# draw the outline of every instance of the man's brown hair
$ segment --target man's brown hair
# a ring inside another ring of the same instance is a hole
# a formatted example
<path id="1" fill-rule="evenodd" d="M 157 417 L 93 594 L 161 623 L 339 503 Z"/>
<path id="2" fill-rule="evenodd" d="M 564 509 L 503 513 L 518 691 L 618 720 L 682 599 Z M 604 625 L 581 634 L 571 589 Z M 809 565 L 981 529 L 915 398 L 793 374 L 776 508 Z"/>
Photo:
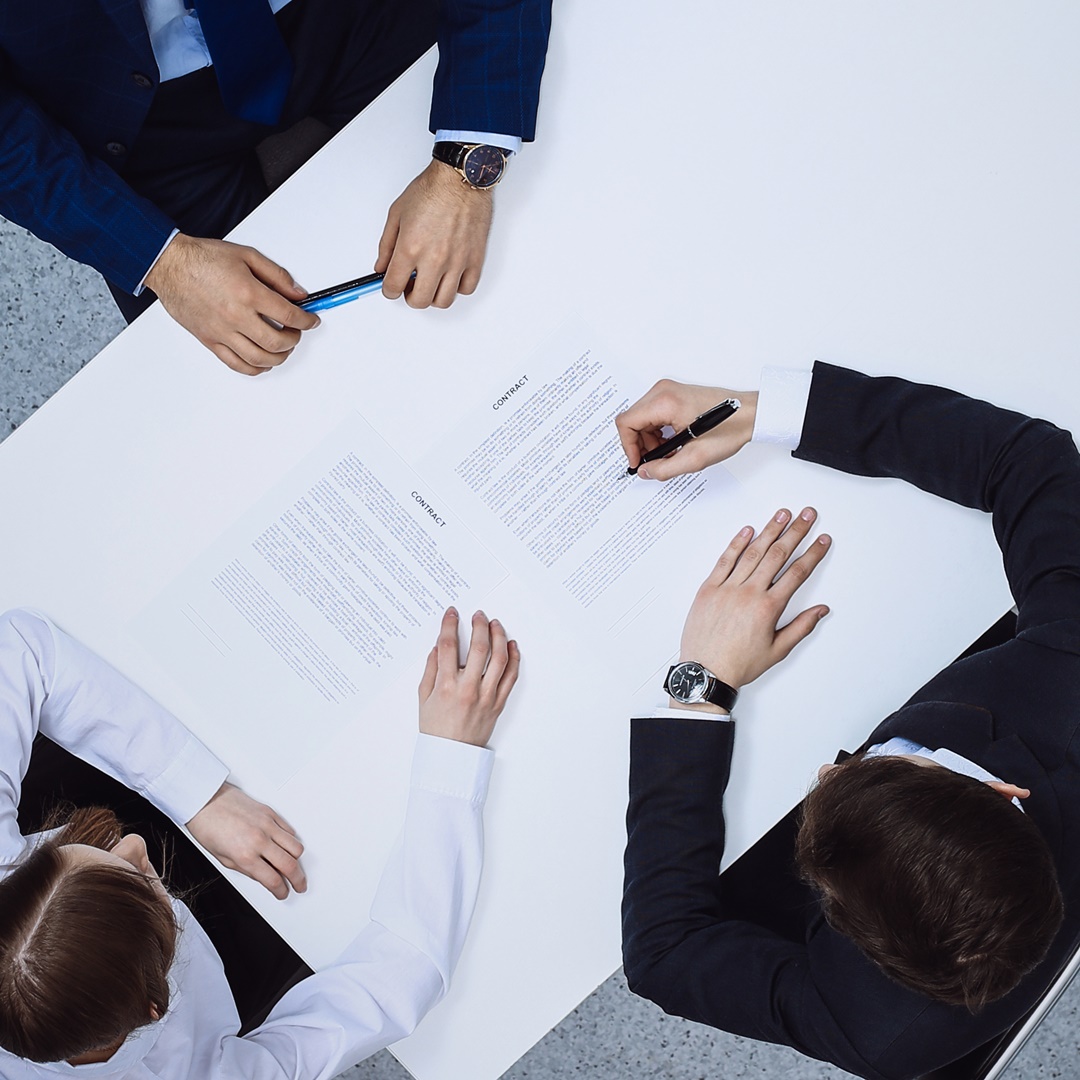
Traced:
<path id="1" fill-rule="evenodd" d="M 1008 993 L 1045 955 L 1063 919 L 1063 903 L 1052 858 L 1044 838 L 1027 815 L 985 783 L 940 767 L 923 767 L 900 757 L 854 757 L 831 770 L 806 798 L 796 846 L 797 861 L 804 878 L 819 889 L 826 918 L 892 979 L 937 1001 L 964 1006 L 973 1013 Z"/>
<path id="2" fill-rule="evenodd" d="M 149 879 L 137 871 L 109 865 L 73 864 L 62 853 L 62 845 L 80 843 L 108 850 L 122 837 L 120 825 L 111 811 L 95 808 L 75 811 L 62 831 L 41 843 L 0 885 L 0 1045 L 11 1053 L 36 1062 L 60 1061 L 109 1046 L 151 1020 L 151 1006 L 163 1017 L 169 1006 L 168 972 L 175 952 L 177 925 L 170 909 Z"/>

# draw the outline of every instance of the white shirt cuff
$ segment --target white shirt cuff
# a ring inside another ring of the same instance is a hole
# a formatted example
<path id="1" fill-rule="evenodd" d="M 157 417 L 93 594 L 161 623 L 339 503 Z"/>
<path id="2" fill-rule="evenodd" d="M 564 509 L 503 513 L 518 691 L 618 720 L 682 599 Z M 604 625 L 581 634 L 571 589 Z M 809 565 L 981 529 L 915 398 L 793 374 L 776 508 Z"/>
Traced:
<path id="1" fill-rule="evenodd" d="M 148 798 L 178 824 L 185 825 L 201 810 L 218 791 L 229 775 L 229 769 L 194 736 L 190 735 L 187 743 L 173 759 L 166 770 L 149 785 L 146 792 Z"/>
<path id="2" fill-rule="evenodd" d="M 473 144 L 481 144 L 495 146 L 515 154 L 520 151 L 522 141 L 521 137 L 494 133 L 463 130 L 438 129 L 435 134 L 435 142 L 442 142 L 446 141 Z"/>
<path id="3" fill-rule="evenodd" d="M 669 718 L 720 721 L 731 721 L 733 717 L 729 714 L 720 714 L 695 710 L 679 709 L 667 707 L 658 707 L 650 714 L 652 718 Z"/>
<path id="4" fill-rule="evenodd" d="M 487 748 L 436 736 L 420 733 L 414 754 L 411 781 L 412 787 L 461 798 L 480 807 L 485 803 L 495 753 Z"/>
<path id="5" fill-rule="evenodd" d="M 812 371 L 769 367 L 765 367 L 762 372 L 754 429 L 751 441 L 776 444 L 794 451 L 800 443 L 812 378 Z"/>
<path id="6" fill-rule="evenodd" d="M 147 277 L 173 240 L 179 233 L 179 229 L 174 229 L 149 267 L 133 293 L 134 297 L 138 297 L 144 290 Z"/>

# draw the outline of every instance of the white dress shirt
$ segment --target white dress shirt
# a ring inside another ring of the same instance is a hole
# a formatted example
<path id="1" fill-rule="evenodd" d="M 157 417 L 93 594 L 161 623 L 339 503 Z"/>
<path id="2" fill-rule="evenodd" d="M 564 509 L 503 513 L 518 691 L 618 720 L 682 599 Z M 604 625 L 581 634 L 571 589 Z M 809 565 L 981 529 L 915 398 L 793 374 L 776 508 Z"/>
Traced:
<path id="1" fill-rule="evenodd" d="M 0 1050 L 0 1075 L 6 1080 L 37 1080 L 58 1075 L 139 1080 L 323 1080 L 409 1033 L 445 992 L 468 928 L 478 887 L 482 860 L 482 814 L 493 757 L 489 750 L 421 734 L 416 747 L 404 830 L 383 874 L 368 923 L 336 962 L 290 989 L 258 1029 L 238 1038 L 239 1019 L 217 952 L 183 902 L 172 900 L 180 928 L 176 958 L 170 973 L 172 1000 L 164 1018 L 136 1030 L 107 1062 L 78 1066 L 34 1063 Z M 14 611 L 0 617 L 0 876 L 9 873 L 29 844 L 17 828 L 16 809 L 34 735 L 39 731 L 147 797 L 178 823 L 187 822 L 219 788 L 229 771 L 180 722 L 102 660 L 35 612 Z"/>

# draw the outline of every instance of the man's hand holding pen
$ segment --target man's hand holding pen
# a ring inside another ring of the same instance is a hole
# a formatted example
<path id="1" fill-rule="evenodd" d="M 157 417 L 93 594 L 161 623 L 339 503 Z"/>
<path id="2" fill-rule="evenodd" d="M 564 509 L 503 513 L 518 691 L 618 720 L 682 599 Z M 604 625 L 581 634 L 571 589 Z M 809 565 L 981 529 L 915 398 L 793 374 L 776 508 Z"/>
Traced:
<path id="1" fill-rule="evenodd" d="M 756 392 L 683 384 L 666 379 L 658 382 L 637 402 L 616 418 L 616 425 L 630 468 L 637 468 L 637 476 L 648 479 L 667 480 L 679 475 L 698 471 L 732 456 L 750 441 L 753 432 L 758 396 Z M 685 430 L 690 423 L 725 399 L 737 397 L 742 405 L 728 420 L 688 443 L 670 456 L 639 466 L 642 456 L 664 442 L 663 428 L 669 427 L 678 432 Z"/>

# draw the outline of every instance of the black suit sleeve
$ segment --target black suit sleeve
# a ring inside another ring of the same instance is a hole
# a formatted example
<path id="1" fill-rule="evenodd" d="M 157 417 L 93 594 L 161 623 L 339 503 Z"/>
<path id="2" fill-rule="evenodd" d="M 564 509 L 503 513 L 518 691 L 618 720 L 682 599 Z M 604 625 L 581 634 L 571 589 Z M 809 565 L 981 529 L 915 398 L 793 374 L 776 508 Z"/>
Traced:
<path id="1" fill-rule="evenodd" d="M 882 1076 L 857 1054 L 819 996 L 810 973 L 805 946 L 748 921 L 732 917 L 725 907 L 719 876 L 725 836 L 722 800 L 729 773 L 734 734 L 734 723 L 667 718 L 632 720 L 630 785 L 623 907 L 623 948 L 625 975 L 632 991 L 655 1002 L 667 1012 L 760 1040 L 790 1045 L 808 1055 L 834 1062 L 862 1076 Z"/>
<path id="2" fill-rule="evenodd" d="M 1080 456 L 1070 434 L 1043 420 L 1033 419 L 948 390 L 894 378 L 874 378 L 820 362 L 815 365 L 802 438 L 793 456 L 859 475 L 900 478 L 945 499 L 990 513 L 1011 588 L 1019 609 L 1019 633 L 1064 620 L 1080 621 Z M 1065 638 L 1080 643 L 1076 629 L 1065 628 Z"/>

